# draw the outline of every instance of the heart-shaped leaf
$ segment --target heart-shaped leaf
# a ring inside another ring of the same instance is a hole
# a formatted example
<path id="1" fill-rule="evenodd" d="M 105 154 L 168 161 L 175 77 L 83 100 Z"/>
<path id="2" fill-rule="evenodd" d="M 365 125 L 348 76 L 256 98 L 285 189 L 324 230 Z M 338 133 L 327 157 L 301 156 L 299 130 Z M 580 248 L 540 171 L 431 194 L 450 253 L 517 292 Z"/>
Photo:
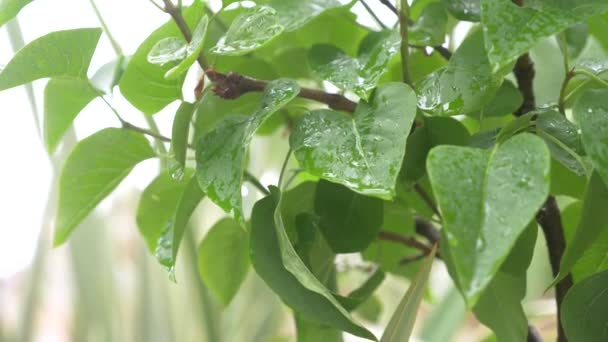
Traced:
<path id="1" fill-rule="evenodd" d="M 344 185 L 359 193 L 387 199 L 393 197 L 396 180 L 403 160 L 407 136 L 416 113 L 416 100 L 413 90 L 406 85 L 399 83 L 389 83 L 379 87 L 372 95 L 369 103 L 361 101 L 352 117 L 346 114 L 328 110 L 316 110 L 305 115 L 295 124 L 290 140 L 290 144 L 299 163 L 311 173 L 322 178 Z"/>
<path id="2" fill-rule="evenodd" d="M 287 79 L 278 79 L 268 84 L 258 108 L 251 117 L 239 116 L 232 116 L 225 119 L 213 130 L 202 136 L 197 143 L 196 147 L 197 169 L 197 175 L 200 186 L 210 199 L 226 211 L 233 213 L 237 220 L 243 221 L 241 190 L 243 172 L 246 151 L 255 132 L 266 119 L 297 96 L 300 90 L 299 86 L 295 81 Z"/>
<path id="3" fill-rule="evenodd" d="M 574 285 L 568 292 L 565 297 L 562 304 L 562 313 L 560 318 L 566 335 L 569 341 L 575 342 L 594 341 L 603 341 L 608 340 L 608 329 L 606 329 L 608 313 L 608 270 L 595 274 Z"/>
<path id="4" fill-rule="evenodd" d="M 462 20 L 475 22 L 480 21 L 481 17 L 481 5 L 480 0 L 443 0 L 451 14 L 457 19 Z"/>
<path id="5" fill-rule="evenodd" d="M 562 31 L 572 25 L 585 20 L 594 15 L 608 11 L 608 3 L 604 0 L 577 0 L 565 1 L 557 0 L 535 1 L 531 4 L 521 7 L 515 4 L 510 0 L 481 0 L 482 14 L 481 20 L 484 27 L 485 39 L 485 44 L 489 59 L 495 70 L 505 66 L 516 59 L 522 54 L 530 49 L 539 39 Z"/>
<path id="6" fill-rule="evenodd" d="M 101 34 L 101 28 L 84 28 L 78 29 L 52 32 L 33 41 L 19 51 L 0 72 L 0 90 L 4 90 L 43 78 L 53 77 L 60 78 L 75 78 L 86 79 L 90 62 Z"/>
<path id="7" fill-rule="evenodd" d="M 63 167 L 59 182 L 59 192 L 58 209 L 55 226 L 54 244 L 59 245 L 66 241 L 68 237 L 76 227 L 106 196 L 110 194 L 138 163 L 155 156 L 147 140 L 140 134 L 122 129 L 114 128 L 106 128 L 79 142 L 70 154 Z"/>
<path id="8" fill-rule="evenodd" d="M 467 147 L 445 146 L 435 147 L 429 154 L 427 161 L 427 169 L 439 209 L 443 217 L 445 242 L 442 246 L 452 262 L 447 265 L 453 278 L 470 306 L 474 305 L 480 294 L 487 286 L 509 253 L 519 236 L 544 202 L 549 192 L 550 155 L 547 147 L 541 139 L 531 134 L 525 133 L 515 136 L 490 151 Z"/>
<path id="9" fill-rule="evenodd" d="M 353 321 L 349 314 L 340 304 L 331 293 L 309 270 L 297 254 L 291 244 L 282 224 L 281 214 L 277 209 L 281 194 L 274 191 L 278 197 L 269 196 L 257 202 L 252 210 L 250 253 L 252 264 L 255 270 L 273 291 L 279 295 L 284 302 L 305 319 L 321 323 L 352 334 L 372 340 L 376 340 L 373 334 Z"/>
<path id="10" fill-rule="evenodd" d="M 608 90 L 604 89 L 595 91 L 591 90 L 584 93 L 577 102 L 574 108 L 574 114 L 580 126 L 582 140 L 586 153 L 590 158 L 593 165 L 606 184 L 608 184 Z"/>
<path id="11" fill-rule="evenodd" d="M 427 5 L 424 8 L 414 24 L 409 30 L 409 43 L 411 44 L 425 46 L 442 45 L 445 40 L 446 28 L 448 18 L 445 7 L 442 3 L 435 2 Z"/>
<path id="12" fill-rule="evenodd" d="M 401 41 L 400 34 L 396 31 L 386 31 L 382 32 L 375 32 L 369 35 L 370 39 L 365 39 L 373 42 L 372 46 L 366 46 L 357 58 L 350 57 L 337 48 L 333 46 L 325 44 L 315 45 L 310 49 L 308 56 L 308 62 L 311 69 L 318 77 L 328 81 L 345 90 L 352 90 L 361 98 L 367 99 L 369 91 L 375 88 L 382 74 L 387 70 L 388 64 L 394 55 L 398 52 Z"/>
<path id="13" fill-rule="evenodd" d="M 210 52 L 221 55 L 243 55 L 261 47 L 280 34 L 284 31 L 284 27 L 279 23 L 279 17 L 277 13 L 273 8 L 266 6 L 256 6 L 246 10 L 235 18 L 225 35 Z"/>
<path id="14" fill-rule="evenodd" d="M 499 88 L 502 82 L 502 75 L 493 73 L 484 49 L 483 40 L 483 34 L 481 30 L 476 30 L 467 37 L 450 59 L 447 65 L 433 72 L 416 85 L 418 97 L 418 105 L 420 109 L 442 115 L 468 114 L 479 111 L 492 97 Z"/>
<path id="15" fill-rule="evenodd" d="M 267 4 L 277 11 L 280 18 L 279 23 L 284 26 L 286 31 L 293 31 L 298 29 L 306 24 L 317 16 L 330 9 L 345 6 L 343 3 L 337 0 L 262 0 L 258 2 Z"/>

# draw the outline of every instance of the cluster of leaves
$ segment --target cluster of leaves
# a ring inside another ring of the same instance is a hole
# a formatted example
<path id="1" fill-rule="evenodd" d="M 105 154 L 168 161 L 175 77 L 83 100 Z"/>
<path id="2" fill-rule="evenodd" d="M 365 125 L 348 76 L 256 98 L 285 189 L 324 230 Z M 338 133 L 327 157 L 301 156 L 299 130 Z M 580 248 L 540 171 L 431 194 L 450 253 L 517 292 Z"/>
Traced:
<path id="1" fill-rule="evenodd" d="M 115 88 L 141 113 L 151 116 L 177 100 L 181 103 L 175 116 L 169 152 L 153 148 L 145 133 L 158 139 L 160 135 L 120 120 L 123 128 L 105 128 L 78 143 L 63 167 L 54 243 L 59 246 L 102 199 L 111 193 L 139 162 L 160 157 L 166 166 L 141 195 L 136 222 L 151 252 L 172 274 L 184 232 L 196 207 L 205 196 L 231 215 L 213 226 L 200 244 L 199 263 L 201 277 L 219 301 L 228 305 L 251 266 L 296 314 L 299 341 L 341 341 L 339 330 L 376 341 L 374 334 L 352 318 L 350 312 L 372 299 L 386 272 L 412 279 L 412 284 L 380 341 L 404 341 L 409 337 L 436 249 L 417 240 L 416 221 L 435 222 L 440 228 L 439 253 L 458 289 L 479 320 L 493 330 L 499 341 L 524 341 L 528 332 L 527 319 L 521 305 L 526 290 L 526 275 L 537 237 L 535 217 L 549 195 L 567 199 L 562 213 L 567 245 L 556 282 L 571 274 L 575 282 L 564 300 L 561 318 L 568 338 L 573 341 L 605 340 L 608 297 L 608 215 L 603 211 L 608 203 L 608 82 L 601 77 L 608 68 L 608 61 L 579 58 L 588 39 L 608 47 L 608 4 L 605 0 L 527 1 L 522 7 L 507 0 L 415 0 L 410 8 L 404 0 L 400 9 L 409 21 L 407 35 L 397 29 L 373 30 L 358 23 L 350 2 L 311 0 L 258 0 L 254 6 L 236 6 L 225 0 L 221 12 L 213 13 L 199 0 L 186 7 L 171 7 L 173 19 L 152 32 L 131 57 L 119 56 L 89 77 L 89 65 L 102 31 L 96 28 L 52 32 L 29 43 L 0 72 L 0 91 L 46 77 L 44 131 L 49 154 L 54 152 L 68 127 L 83 108 L 96 98 L 111 99 Z M 559 97 L 537 110 L 516 117 L 523 100 L 510 75 L 517 58 L 553 34 L 560 41 L 566 71 Z M 284 126 L 289 130 L 289 147 L 301 170 L 291 181 L 266 189 L 250 215 L 243 211 L 241 189 L 244 180 L 256 180 L 247 170 L 249 145 L 255 134 L 268 134 Z M 228 100 L 204 89 L 195 103 L 185 102 L 182 90 L 185 74 L 198 61 L 202 66 L 268 80 L 261 92 L 245 91 Z M 333 259 L 340 253 L 358 253 L 379 267 L 356 291 L 340 296 Z M 329 109 L 305 96 L 303 85 L 322 85 L 325 80 L 358 102 L 352 113 Z M 451 56 L 424 53 L 419 47 L 440 46 L 460 21 L 474 22 L 473 27 Z M 4 1 L 0 6 L 0 25 L 16 15 L 29 1 Z M 422 251 L 425 261 L 402 264 L 401 259 L 416 259 Z M 195 154 L 195 169 L 187 158 L 190 148 Z M 411 76 L 412 84 L 401 83 L 403 73 Z M 405 247 L 389 240 L 417 242 Z M 184 36 L 184 24 L 193 29 Z"/>

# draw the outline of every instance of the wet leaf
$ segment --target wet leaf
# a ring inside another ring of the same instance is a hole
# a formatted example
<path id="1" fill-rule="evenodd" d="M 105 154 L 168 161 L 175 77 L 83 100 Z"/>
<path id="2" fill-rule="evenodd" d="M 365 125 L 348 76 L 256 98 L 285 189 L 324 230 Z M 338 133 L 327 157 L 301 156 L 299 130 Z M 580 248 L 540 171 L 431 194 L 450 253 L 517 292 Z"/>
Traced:
<path id="1" fill-rule="evenodd" d="M 442 246 L 442 255 L 446 255 L 452 262 L 448 264 L 449 272 L 470 306 L 474 305 L 482 292 L 489 284 L 511 250 L 520 235 L 544 202 L 549 192 L 549 181 L 550 159 L 549 151 L 541 139 L 528 133 L 522 133 L 497 146 L 491 151 L 465 147 L 439 146 L 430 151 L 427 161 L 427 168 L 438 206 L 444 221 L 443 231 L 445 242 Z"/>
<path id="2" fill-rule="evenodd" d="M 344 6 L 340 1 L 336 0 L 263 0 L 259 3 L 265 3 L 277 11 L 280 19 L 279 21 L 282 26 L 284 26 L 286 31 L 293 31 L 298 29 L 305 25 L 317 16 L 330 9 Z"/>
<path id="3" fill-rule="evenodd" d="M 372 46 L 366 46 L 357 58 L 350 57 L 334 46 L 324 44 L 320 45 L 315 45 L 309 50 L 308 57 L 308 63 L 313 73 L 319 77 L 332 83 L 341 89 L 354 91 L 360 97 L 364 99 L 368 99 L 368 93 L 375 88 L 381 76 L 386 70 L 391 59 L 399 50 L 401 39 L 397 31 L 386 31 L 370 34 Z"/>
<path id="4" fill-rule="evenodd" d="M 456 51 L 446 66 L 439 69 L 429 75 L 416 85 L 418 97 L 418 105 L 420 109 L 441 115 L 467 114 L 477 112 L 492 99 L 493 94 L 499 89 L 502 82 L 502 75 L 494 74 L 485 53 L 483 43 L 483 32 L 478 30 L 468 36 L 462 44 Z"/>
<path id="5" fill-rule="evenodd" d="M 413 91 L 406 85 L 398 83 L 391 83 L 380 86 L 372 95 L 369 103 L 361 101 L 352 117 L 345 114 L 328 110 L 315 110 L 305 115 L 296 122 L 290 138 L 290 144 L 298 161 L 308 172 L 330 181 L 342 184 L 359 193 L 384 198 L 390 198 L 394 195 L 395 184 L 405 152 L 406 139 L 416 112 L 415 96 Z"/>
<path id="6" fill-rule="evenodd" d="M 480 0 L 443 0 L 451 14 L 457 19 L 476 22 L 481 20 L 481 5 Z"/>
<path id="7" fill-rule="evenodd" d="M 582 140 L 585 150 L 597 172 L 601 175 L 605 183 L 608 183 L 608 90 L 601 90 L 595 91 L 591 90 L 584 93 L 575 105 L 574 110 L 575 117 L 580 126 Z"/>
<path id="8" fill-rule="evenodd" d="M 245 153 L 255 132 L 266 119 L 297 96 L 300 90 L 299 86 L 295 81 L 287 79 L 279 79 L 267 84 L 263 97 L 254 114 L 250 117 L 236 116 L 227 117 L 213 130 L 202 136 L 196 144 L 197 175 L 200 186 L 209 197 L 213 201 L 224 210 L 233 214 L 236 219 L 243 222 L 241 190 L 242 176 L 244 169 Z"/>
<path id="9" fill-rule="evenodd" d="M 134 107 L 148 115 L 156 113 L 172 102 L 182 98 L 183 75 L 175 79 L 165 79 L 165 74 L 174 67 L 174 63 L 167 63 L 163 65 L 152 64 L 148 62 L 148 55 L 154 46 L 163 39 L 173 37 L 182 37 L 181 31 L 173 21 L 169 21 L 157 29 L 145 39 L 131 58 L 119 85 L 121 93 Z M 183 16 L 189 27 L 194 27 L 204 14 L 202 1 L 195 0 L 191 6 L 183 9 Z"/>
<path id="10" fill-rule="evenodd" d="M 484 29 L 486 48 L 490 62 L 496 70 L 509 64 L 531 48 L 540 38 L 552 35 L 562 31 L 574 24 L 581 22 L 594 15 L 608 11 L 608 3 L 603 0 L 574 0 L 565 2 L 557 0 L 541 1 L 535 1 L 530 4 L 526 3 L 525 7 L 520 7 L 509 0 L 481 0 L 482 10 L 482 22 Z"/>
<path id="11" fill-rule="evenodd" d="M 210 52 L 220 55 L 243 55 L 261 47 L 280 34 L 284 31 L 284 27 L 279 22 L 279 16 L 273 8 L 266 6 L 257 6 L 246 10 L 235 18 L 225 35 Z"/>
<path id="12" fill-rule="evenodd" d="M 425 46 L 442 45 L 445 40 L 447 22 L 448 18 L 445 7 L 441 2 L 434 2 L 425 6 L 420 15 L 409 30 L 409 40 L 410 44 Z"/>
<path id="13" fill-rule="evenodd" d="M 70 154 L 63 167 L 59 182 L 59 191 L 58 210 L 55 224 L 54 245 L 59 245 L 65 242 L 71 233 L 77 226 L 106 196 L 110 194 L 138 163 L 155 156 L 147 140 L 140 134 L 117 128 L 106 128 L 94 134 L 79 142 Z"/>
<path id="14" fill-rule="evenodd" d="M 172 178 L 179 181 L 183 178 L 184 172 L 186 165 L 186 160 L 190 128 L 192 117 L 196 108 L 196 105 L 188 102 L 182 102 L 175 115 L 172 128 L 172 135 L 170 153 L 169 168 Z"/>
<path id="15" fill-rule="evenodd" d="M 78 29 L 52 32 L 33 41 L 17 52 L 5 67 L 0 70 L 0 90 L 8 89 L 43 78 L 73 78 L 86 79 L 89 65 L 101 33 L 101 29 L 95 28 Z"/>

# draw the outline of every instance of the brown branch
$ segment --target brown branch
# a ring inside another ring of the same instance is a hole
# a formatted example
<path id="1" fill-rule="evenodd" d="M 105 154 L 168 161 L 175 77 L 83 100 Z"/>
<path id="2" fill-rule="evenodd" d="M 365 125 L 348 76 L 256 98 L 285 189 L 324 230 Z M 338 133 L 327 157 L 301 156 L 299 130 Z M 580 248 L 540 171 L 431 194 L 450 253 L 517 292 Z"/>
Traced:
<path id="1" fill-rule="evenodd" d="M 269 82 L 264 80 L 255 79 L 233 72 L 226 74 L 218 72 L 212 69 L 207 69 L 206 74 L 215 85 L 213 89 L 214 93 L 219 96 L 226 99 L 235 99 L 246 93 L 254 91 L 263 91 Z M 333 109 L 342 111 L 353 112 L 358 104 L 341 95 L 328 93 L 320 90 L 308 88 L 301 88 L 300 92 L 298 96 L 326 104 Z"/>
<path id="2" fill-rule="evenodd" d="M 420 218 L 415 218 L 415 227 L 416 233 L 424 237 L 431 245 L 438 244 L 441 238 L 440 232 L 435 228 L 433 224 L 425 220 Z"/>
<path id="3" fill-rule="evenodd" d="M 444 59 L 448 60 L 452 57 L 452 53 L 450 50 L 443 46 L 439 45 L 431 45 L 429 46 L 425 45 L 409 44 L 410 47 L 420 49 L 431 48 L 435 51 L 439 53 Z"/>
<path id="4" fill-rule="evenodd" d="M 530 324 L 528 324 L 528 329 L 527 342 L 542 342 L 542 338 L 536 328 Z"/>
<path id="5" fill-rule="evenodd" d="M 419 241 L 412 237 L 403 235 L 389 231 L 383 230 L 379 232 L 378 237 L 381 240 L 389 241 L 397 243 L 413 248 L 417 249 L 421 251 L 426 255 L 430 253 L 432 249 L 427 245 Z"/>
<path id="6" fill-rule="evenodd" d="M 555 278 L 559 272 L 560 264 L 566 245 L 560 211 L 554 196 L 549 196 L 547 200 L 537 215 L 536 220 L 541 227 L 545 236 L 546 241 L 549 253 L 549 257 L 553 275 Z M 561 316 L 561 304 L 567 292 L 573 284 L 571 275 L 569 275 L 555 285 L 555 295 L 557 304 L 558 342 L 566 342 L 567 339 L 564 333 L 560 318 Z"/>
<path id="7" fill-rule="evenodd" d="M 171 139 L 167 137 L 148 129 L 136 126 L 128 122 L 122 120 L 122 124 L 123 128 L 131 130 L 146 135 L 148 135 L 155 138 L 156 139 L 166 142 L 171 142 Z"/>
<path id="8" fill-rule="evenodd" d="M 516 116 L 520 116 L 533 110 L 536 108 L 533 86 L 533 82 L 535 75 L 534 65 L 528 53 L 525 53 L 518 58 L 513 71 L 518 84 L 518 87 L 523 97 L 523 102 L 519 109 L 515 113 Z"/>
<path id="9" fill-rule="evenodd" d="M 381 3 L 391 10 L 394 14 L 398 15 L 398 12 L 396 6 L 392 4 L 390 0 L 380 0 Z"/>

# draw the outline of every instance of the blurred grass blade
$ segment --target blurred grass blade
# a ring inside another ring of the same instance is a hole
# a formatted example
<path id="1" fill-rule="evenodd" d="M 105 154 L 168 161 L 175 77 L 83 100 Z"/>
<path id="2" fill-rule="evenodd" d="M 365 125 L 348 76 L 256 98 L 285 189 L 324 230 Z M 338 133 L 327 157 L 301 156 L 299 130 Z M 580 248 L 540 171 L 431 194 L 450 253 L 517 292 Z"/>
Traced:
<path id="1" fill-rule="evenodd" d="M 418 309 L 423 298 L 425 286 L 428 280 L 430 272 L 437 249 L 437 245 L 435 245 L 430 254 L 426 257 L 420 270 L 412 282 L 404 297 L 395 311 L 380 341 L 381 342 L 400 342 L 409 341 L 416 318 Z"/>

